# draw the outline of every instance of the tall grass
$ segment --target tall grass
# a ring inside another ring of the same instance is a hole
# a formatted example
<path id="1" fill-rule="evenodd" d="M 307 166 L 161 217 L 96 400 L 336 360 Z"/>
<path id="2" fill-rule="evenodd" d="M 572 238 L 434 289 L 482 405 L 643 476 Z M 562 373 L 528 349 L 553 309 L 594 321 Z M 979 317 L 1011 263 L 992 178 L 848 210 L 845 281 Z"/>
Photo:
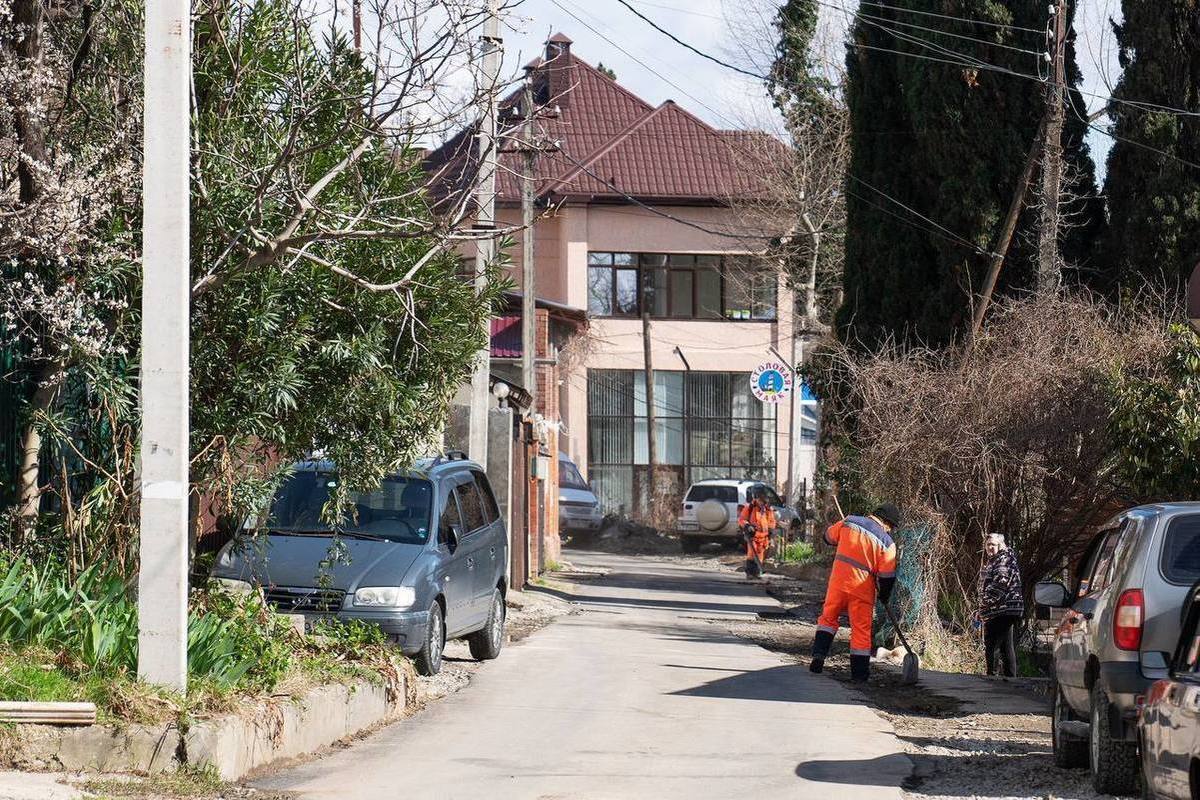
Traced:
<path id="1" fill-rule="evenodd" d="M 59 566 L 40 566 L 19 558 L 10 564 L 0 580 L 0 642 L 18 650 L 31 647 L 57 652 L 94 670 L 135 673 L 137 658 L 137 607 L 129 586 L 114 572 L 99 566 L 88 567 L 72 582 Z M 221 593 L 195 594 L 189 616 L 189 673 L 222 688 L 272 689 L 290 667 L 292 632 L 287 623 L 268 609 L 254 596 L 238 598 Z"/>

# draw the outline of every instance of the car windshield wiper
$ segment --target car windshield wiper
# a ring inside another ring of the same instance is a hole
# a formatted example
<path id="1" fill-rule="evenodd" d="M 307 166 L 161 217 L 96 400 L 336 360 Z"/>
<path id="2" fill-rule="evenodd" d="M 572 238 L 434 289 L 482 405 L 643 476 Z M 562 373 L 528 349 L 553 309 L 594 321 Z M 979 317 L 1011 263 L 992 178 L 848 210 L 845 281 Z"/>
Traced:
<path id="1" fill-rule="evenodd" d="M 269 535 L 296 536 L 327 537 L 339 536 L 345 538 L 351 538 L 370 541 L 393 541 L 389 538 L 376 534 L 353 530 L 317 529 L 301 529 L 271 528 L 266 530 Z"/>

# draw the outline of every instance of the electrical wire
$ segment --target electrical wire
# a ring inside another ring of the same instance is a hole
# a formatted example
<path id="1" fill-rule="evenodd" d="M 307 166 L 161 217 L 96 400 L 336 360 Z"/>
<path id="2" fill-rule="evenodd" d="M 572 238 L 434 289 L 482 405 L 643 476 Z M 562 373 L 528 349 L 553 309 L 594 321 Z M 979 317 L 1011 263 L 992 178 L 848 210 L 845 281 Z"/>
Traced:
<path id="1" fill-rule="evenodd" d="M 668 85 L 674 88 L 693 101 L 710 112 L 724 124 L 736 127 L 736 123 L 732 123 L 727 117 L 699 98 L 666 77 L 633 54 L 571 10 L 564 6 L 560 0 L 550 0 L 551 3 L 570 16 L 594 34 Z"/>
<path id="2" fill-rule="evenodd" d="M 880 2 L 872 2 L 868 0 L 860 0 L 859 6 L 872 6 L 902 13 L 948 20 L 961 23 L 1010 30 L 1030 32 L 1041 35 L 1046 32 L 1043 30 L 984 20 L 942 14 L 899 7 Z"/>
<path id="3" fill-rule="evenodd" d="M 661 26 L 639 11 L 626 0 L 616 0 L 622 5 L 657 31 L 691 52 L 728 69 L 746 76 L 765 82 L 771 80 L 768 76 L 749 71 L 711 55 L 689 44 Z"/>
<path id="4" fill-rule="evenodd" d="M 943 233 L 959 243 L 976 250 L 980 255 L 992 255 L 982 248 L 943 226 L 897 199 L 891 196 L 869 183 L 853 175 L 849 175 L 850 180 L 860 184 L 874 192 L 882 196 L 933 226 Z"/>

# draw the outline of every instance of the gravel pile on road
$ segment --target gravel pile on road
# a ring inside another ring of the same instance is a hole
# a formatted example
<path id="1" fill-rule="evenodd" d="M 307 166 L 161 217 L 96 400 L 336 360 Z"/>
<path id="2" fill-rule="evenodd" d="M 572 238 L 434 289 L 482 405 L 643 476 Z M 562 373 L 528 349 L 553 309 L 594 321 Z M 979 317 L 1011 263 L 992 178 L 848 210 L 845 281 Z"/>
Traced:
<path id="1" fill-rule="evenodd" d="M 676 535 L 626 520 L 609 520 L 599 532 L 587 532 L 571 534 L 566 545 L 573 548 L 625 555 L 668 555 L 681 553 L 680 541 Z"/>

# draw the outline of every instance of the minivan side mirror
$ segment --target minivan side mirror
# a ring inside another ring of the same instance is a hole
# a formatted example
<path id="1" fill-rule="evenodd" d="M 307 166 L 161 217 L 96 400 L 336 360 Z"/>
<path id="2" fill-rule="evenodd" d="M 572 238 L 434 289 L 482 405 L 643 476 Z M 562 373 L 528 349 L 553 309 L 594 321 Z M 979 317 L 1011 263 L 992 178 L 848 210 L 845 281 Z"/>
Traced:
<path id="1" fill-rule="evenodd" d="M 1034 590 L 1034 599 L 1036 605 L 1048 608 L 1065 608 L 1070 604 L 1068 591 L 1062 583 L 1054 581 L 1036 583 Z"/>

